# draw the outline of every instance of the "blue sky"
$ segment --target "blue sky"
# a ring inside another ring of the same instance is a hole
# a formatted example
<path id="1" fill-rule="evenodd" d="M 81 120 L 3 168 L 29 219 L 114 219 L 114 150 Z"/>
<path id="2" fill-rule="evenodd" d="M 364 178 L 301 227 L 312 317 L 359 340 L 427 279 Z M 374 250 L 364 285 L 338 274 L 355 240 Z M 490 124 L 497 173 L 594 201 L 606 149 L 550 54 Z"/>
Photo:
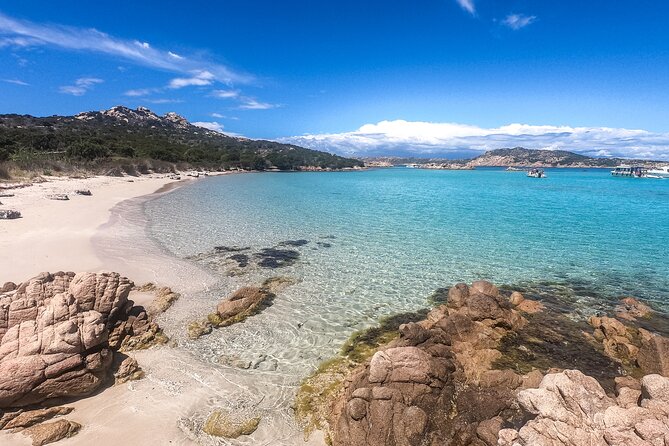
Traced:
<path id="1" fill-rule="evenodd" d="M 118 2 L 53 2 L 24 0 L 0 3 L 0 113 L 69 114 L 117 105 L 146 106 L 160 113 L 176 111 L 192 121 L 248 137 L 278 139 L 342 153 L 367 155 L 390 154 L 447 155 L 522 144 L 534 148 L 560 148 L 598 155 L 625 155 L 669 159 L 669 1 L 423 0 L 317 2 L 312 0 L 208 2 L 142 1 L 120 7 Z"/>

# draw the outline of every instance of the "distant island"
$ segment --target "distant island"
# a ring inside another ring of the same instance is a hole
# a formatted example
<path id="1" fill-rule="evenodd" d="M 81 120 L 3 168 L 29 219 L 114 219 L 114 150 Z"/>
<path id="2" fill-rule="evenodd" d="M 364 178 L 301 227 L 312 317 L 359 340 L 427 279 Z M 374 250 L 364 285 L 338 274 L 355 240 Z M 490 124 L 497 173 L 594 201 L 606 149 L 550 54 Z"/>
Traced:
<path id="1" fill-rule="evenodd" d="M 586 156 L 563 150 L 540 150 L 518 147 L 492 150 L 472 159 L 464 159 L 452 160 L 436 158 L 406 158 L 396 157 L 362 158 L 367 166 L 384 167 L 399 165 L 416 165 L 423 168 L 450 169 L 456 170 L 480 167 L 534 167 L 547 168 L 551 167 L 560 168 L 610 168 L 622 164 L 637 164 L 647 167 L 651 167 L 662 163 L 658 161 L 641 160 L 617 158 L 598 158 Z"/>
<path id="2" fill-rule="evenodd" d="M 11 114 L 0 115 L 0 179 L 9 179 L 22 173 L 34 174 L 69 173 L 76 170 L 83 170 L 97 174 L 135 175 L 150 172 L 168 172 L 178 168 L 204 168 L 214 170 L 331 170 L 362 167 L 364 162 L 289 144 L 230 136 L 194 125 L 181 116 L 173 112 L 160 116 L 143 106 L 134 110 L 123 106 L 115 106 L 108 110 L 85 112 L 72 116 L 39 117 Z"/>

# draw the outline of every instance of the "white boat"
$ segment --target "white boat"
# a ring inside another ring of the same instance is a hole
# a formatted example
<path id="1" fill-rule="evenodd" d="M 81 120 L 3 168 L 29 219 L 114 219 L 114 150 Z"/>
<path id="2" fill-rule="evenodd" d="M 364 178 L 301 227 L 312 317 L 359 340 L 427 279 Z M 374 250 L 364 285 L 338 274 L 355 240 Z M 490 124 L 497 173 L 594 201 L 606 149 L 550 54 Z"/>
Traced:
<path id="1" fill-rule="evenodd" d="M 669 165 L 665 166 L 661 166 L 651 169 L 647 170 L 646 175 L 647 177 L 654 178 L 669 178 Z"/>
<path id="2" fill-rule="evenodd" d="M 646 176 L 647 170 L 645 167 L 636 165 L 620 165 L 610 172 L 614 176 L 633 177 L 637 178 L 641 178 Z"/>
<path id="3" fill-rule="evenodd" d="M 540 169 L 532 169 L 528 171 L 527 175 L 528 177 L 537 178 L 545 178 L 546 176 L 544 170 Z"/>

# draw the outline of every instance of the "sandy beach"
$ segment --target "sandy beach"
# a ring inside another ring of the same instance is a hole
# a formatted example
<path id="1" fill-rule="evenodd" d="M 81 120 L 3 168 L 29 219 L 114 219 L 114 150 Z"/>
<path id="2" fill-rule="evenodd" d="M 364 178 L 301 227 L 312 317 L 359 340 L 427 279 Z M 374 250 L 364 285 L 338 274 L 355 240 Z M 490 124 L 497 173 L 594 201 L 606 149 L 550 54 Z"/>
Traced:
<path id="1" fill-rule="evenodd" d="M 84 179 L 50 178 L 48 182 L 35 184 L 28 187 L 3 191 L 14 196 L 0 198 L 0 209 L 15 209 L 22 213 L 22 218 L 4 221 L 0 226 L 0 249 L 3 259 L 0 269 L 0 282 L 12 281 L 19 282 L 33 276 L 42 271 L 70 271 L 97 270 L 106 267 L 93 248 L 91 241 L 98 228 L 109 220 L 112 208 L 124 200 L 153 193 L 162 187 L 176 182 L 163 175 L 149 175 L 135 178 L 95 177 Z M 66 194 L 70 200 L 64 201 L 47 199 L 47 195 Z M 77 195 L 74 190 L 91 190 L 92 196 Z"/>
<path id="2" fill-rule="evenodd" d="M 42 271 L 116 271 L 128 277 L 137 284 L 150 282 L 169 287 L 182 294 L 182 301 L 214 284 L 217 278 L 191 264 L 169 255 L 146 236 L 146 218 L 143 212 L 143 203 L 194 180 L 177 182 L 164 176 L 146 176 L 138 178 L 95 177 L 86 179 L 52 179 L 48 182 L 10 191 L 15 196 L 3 199 L 4 208 L 18 209 L 22 214 L 22 219 L 3 221 L 0 227 L 0 252 L 11 253 L 11 259 L 3 254 L 0 281 L 22 282 Z M 235 369 L 215 367 L 196 358 L 185 349 L 172 345 L 131 353 L 146 373 L 145 379 L 105 388 L 94 395 L 66 404 L 76 409 L 67 417 L 83 426 L 78 435 L 57 443 L 65 445 L 115 445 L 119 444 L 172 445 L 196 444 L 196 438 L 189 438 L 179 424 L 201 422 L 211 408 L 220 405 L 230 405 L 237 401 L 247 401 L 252 405 L 259 392 L 257 380 L 251 375 L 238 376 Z M 319 435 L 314 435 L 308 443 L 295 433 L 292 419 L 280 417 L 262 424 L 253 437 L 234 444 L 275 444 L 322 444 Z M 4 445 L 29 445 L 31 440 L 18 433 L 12 434 L 1 431 L 0 442 Z M 53 193 L 68 194 L 70 201 L 60 201 L 44 198 Z M 184 327 L 163 326 L 167 333 L 179 333 Z M 91 189 L 92 196 L 75 195 L 76 189 Z M 129 298 L 141 299 L 145 297 L 133 292 Z"/>

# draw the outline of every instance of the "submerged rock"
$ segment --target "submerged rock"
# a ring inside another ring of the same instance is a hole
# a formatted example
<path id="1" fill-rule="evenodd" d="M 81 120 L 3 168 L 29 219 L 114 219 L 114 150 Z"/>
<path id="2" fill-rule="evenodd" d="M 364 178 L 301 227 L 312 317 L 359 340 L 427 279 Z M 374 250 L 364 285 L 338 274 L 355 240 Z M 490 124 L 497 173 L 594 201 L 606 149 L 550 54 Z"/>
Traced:
<path id="1" fill-rule="evenodd" d="M 227 253 L 232 252 L 236 252 L 247 251 L 251 249 L 250 247 L 228 246 L 215 246 L 214 249 L 217 252 Z"/>
<path id="2" fill-rule="evenodd" d="M 250 435 L 256 430 L 261 421 L 260 417 L 255 417 L 244 419 L 235 414 L 219 409 L 211 413 L 204 425 L 203 431 L 209 435 L 226 438 L 233 439 L 237 438 L 243 435 Z"/>
<path id="3" fill-rule="evenodd" d="M 209 314 L 206 320 L 195 321 L 188 323 L 187 330 L 190 339 L 196 339 L 212 332 L 213 328 L 220 328 L 241 322 L 271 306 L 275 297 L 276 293 L 297 282 L 294 278 L 283 277 L 274 277 L 266 280 L 260 287 L 245 286 L 239 289 L 227 298 L 219 302 L 215 312 Z"/>
<path id="4" fill-rule="evenodd" d="M 189 338 L 194 340 L 199 338 L 204 335 L 208 334 L 212 332 L 213 328 L 211 323 L 207 321 L 192 321 L 187 326 L 187 333 Z"/>
<path id="5" fill-rule="evenodd" d="M 220 319 L 215 325 L 219 327 L 223 327 L 234 323 L 243 321 L 248 317 L 261 311 L 272 303 L 275 295 L 267 289 L 258 287 L 243 287 L 232 294 L 229 298 L 222 301 L 217 306 L 216 313 Z"/>
<path id="6" fill-rule="evenodd" d="M 300 247 L 308 244 L 309 242 L 310 241 L 304 239 L 300 239 L 298 240 L 290 240 L 284 241 L 279 243 L 278 246 L 283 246 Z"/>
<path id="7" fill-rule="evenodd" d="M 300 257 L 300 253 L 297 250 L 270 248 L 266 248 L 255 254 L 255 256 L 258 260 L 258 265 L 263 268 L 270 268 L 272 269 L 281 268 L 293 265 Z"/>

